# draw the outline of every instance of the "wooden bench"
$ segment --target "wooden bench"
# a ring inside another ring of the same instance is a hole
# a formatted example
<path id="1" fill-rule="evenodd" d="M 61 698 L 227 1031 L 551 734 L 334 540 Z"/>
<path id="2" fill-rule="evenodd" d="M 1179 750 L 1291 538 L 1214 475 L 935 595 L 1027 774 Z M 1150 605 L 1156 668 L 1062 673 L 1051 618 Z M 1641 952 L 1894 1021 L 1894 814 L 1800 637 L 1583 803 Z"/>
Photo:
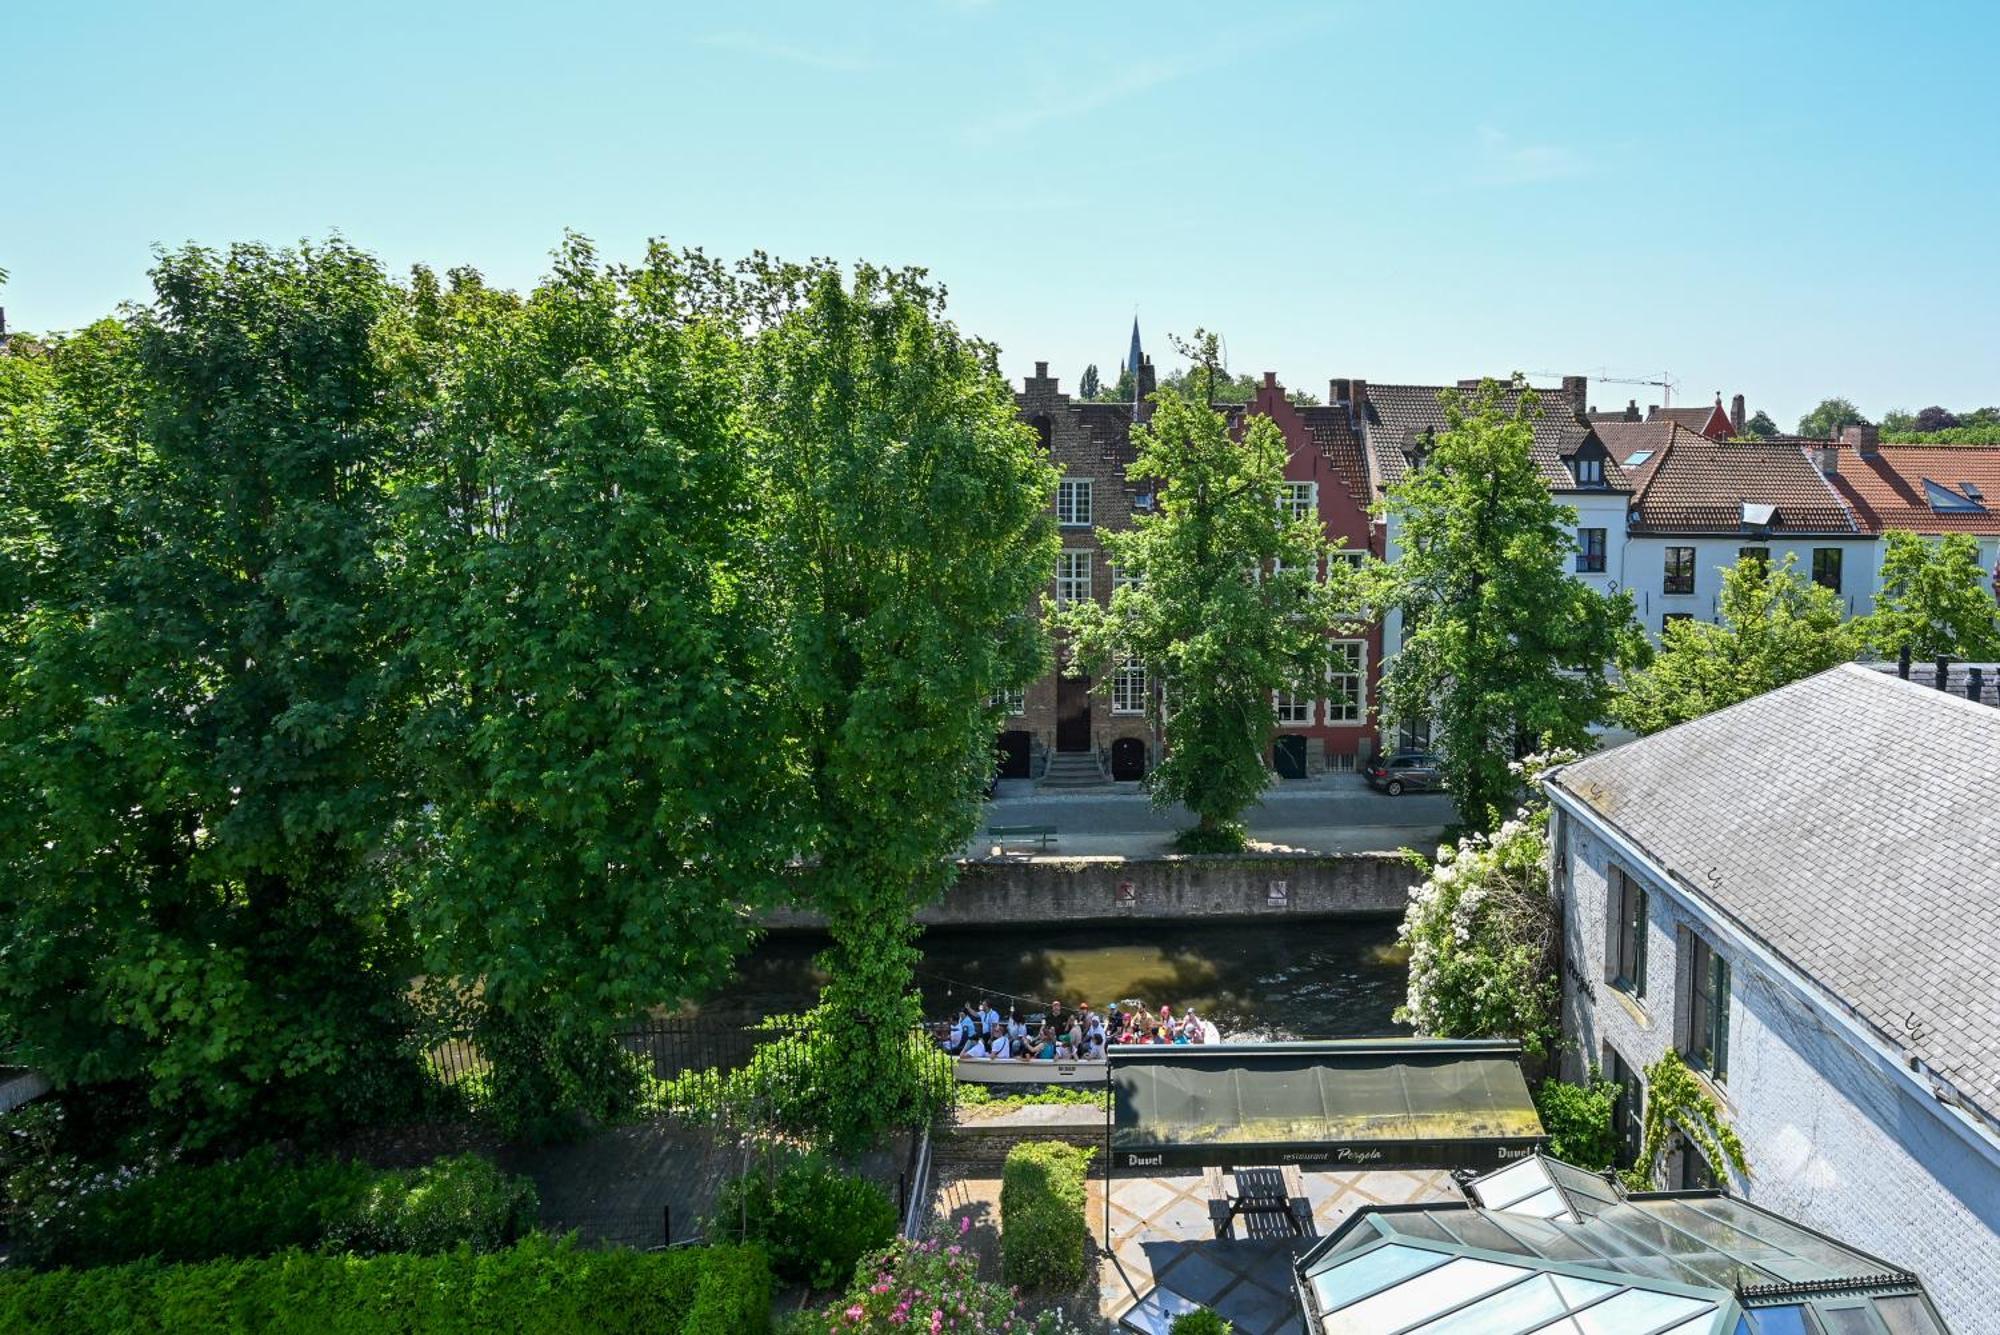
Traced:
<path id="1" fill-rule="evenodd" d="M 1224 1188 L 1224 1169 L 1213 1167 L 1204 1169 L 1204 1182 L 1212 1224 L 1218 1238 L 1234 1237 L 1236 1220 L 1243 1215 L 1283 1217 L 1285 1230 L 1293 1235 L 1311 1236 L 1313 1232 L 1312 1206 L 1305 1194 L 1302 1176 L 1295 1165 L 1285 1165 L 1282 1170 L 1269 1168 L 1228 1171 L 1234 1175 L 1238 1191 L 1233 1195 Z"/>
<path id="2" fill-rule="evenodd" d="M 989 836 L 1002 846 L 1010 842 L 1036 842 L 1042 849 L 1046 849 L 1057 839 L 1057 831 L 1053 826 L 1035 825 L 1031 826 L 992 826 L 988 831 Z"/>

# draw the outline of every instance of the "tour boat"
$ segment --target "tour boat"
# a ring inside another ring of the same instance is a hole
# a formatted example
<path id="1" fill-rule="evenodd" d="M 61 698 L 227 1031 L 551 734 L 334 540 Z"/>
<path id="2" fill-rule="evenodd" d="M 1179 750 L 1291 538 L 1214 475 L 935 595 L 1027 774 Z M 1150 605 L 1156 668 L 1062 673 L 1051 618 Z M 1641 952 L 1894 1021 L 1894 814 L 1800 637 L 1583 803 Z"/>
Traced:
<path id="1" fill-rule="evenodd" d="M 1103 1059 L 1072 1060 L 965 1058 L 956 1059 L 956 1076 L 961 1082 L 986 1084 L 1103 1084 L 1107 1074 L 1107 1062 Z"/>

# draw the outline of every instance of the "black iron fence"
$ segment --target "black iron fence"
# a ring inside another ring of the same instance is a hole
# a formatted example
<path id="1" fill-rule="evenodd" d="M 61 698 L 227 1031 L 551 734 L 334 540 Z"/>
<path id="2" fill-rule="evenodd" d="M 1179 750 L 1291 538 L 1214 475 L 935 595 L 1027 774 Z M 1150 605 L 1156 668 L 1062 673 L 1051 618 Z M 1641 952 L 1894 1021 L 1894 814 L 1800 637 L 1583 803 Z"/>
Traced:
<path id="1" fill-rule="evenodd" d="M 773 1092 L 806 1090 L 821 1077 L 805 1025 L 733 1023 L 697 1017 L 665 1017 L 635 1021 L 616 1030 L 611 1036 L 619 1048 L 641 1059 L 639 1069 L 650 1077 L 642 1096 L 648 1111 L 679 1114 L 714 1113 L 720 1079 L 750 1066 L 754 1058 L 763 1070 L 758 1085 Z M 476 1113 L 489 1097 L 492 1066 L 475 1033 L 428 1037 L 423 1042 L 433 1076 Z M 935 1045 L 921 1029 L 911 1034 L 911 1056 L 923 1102 L 935 1116 L 950 1112 L 956 1101 L 956 1082 L 951 1063 L 935 1055 Z M 754 1102 L 734 1111 L 755 1113 Z"/>

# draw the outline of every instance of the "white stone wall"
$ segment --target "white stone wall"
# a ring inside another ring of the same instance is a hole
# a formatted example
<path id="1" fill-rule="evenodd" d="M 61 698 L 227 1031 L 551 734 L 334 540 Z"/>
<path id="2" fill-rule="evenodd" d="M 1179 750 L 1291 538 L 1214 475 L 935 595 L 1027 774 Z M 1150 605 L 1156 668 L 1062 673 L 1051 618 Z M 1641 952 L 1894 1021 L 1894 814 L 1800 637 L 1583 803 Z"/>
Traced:
<path id="1" fill-rule="evenodd" d="M 1565 937 L 1564 1022 L 1577 1047 L 1564 1058 L 1572 1079 L 1610 1043 L 1636 1072 L 1671 1047 L 1684 1006 L 1678 975 L 1681 930 L 1698 927 L 1731 963 L 1730 1054 L 1720 1105 L 1745 1146 L 1750 1174 L 1731 1183 L 1745 1198 L 1917 1272 L 1958 1335 L 2000 1335 L 1992 1291 L 2000 1279 L 2000 1166 L 1954 1118 L 1884 1069 L 1881 1059 L 1803 994 L 1790 978 L 1762 967 L 1725 927 L 1629 860 L 1618 863 L 1648 886 L 1647 995 L 1636 1004 L 1605 981 L 1610 844 L 1573 811 L 1562 814 L 1566 866 L 1561 870 Z"/>
<path id="2" fill-rule="evenodd" d="M 1877 543 L 1869 538 L 1801 537 L 1664 537 L 1634 536 L 1626 541 L 1625 567 L 1638 621 L 1656 642 L 1660 635 L 1664 614 L 1688 613 L 1703 621 L 1716 622 L 1724 569 L 1736 565 L 1741 547 L 1768 546 L 1773 563 L 1782 564 L 1788 555 L 1795 558 L 1795 572 L 1810 580 L 1814 549 L 1825 546 L 1842 550 L 1842 597 L 1850 617 L 1871 612 L 1879 577 Z M 1669 546 L 1695 547 L 1695 586 L 1693 594 L 1671 595 L 1664 593 L 1665 553 Z"/>

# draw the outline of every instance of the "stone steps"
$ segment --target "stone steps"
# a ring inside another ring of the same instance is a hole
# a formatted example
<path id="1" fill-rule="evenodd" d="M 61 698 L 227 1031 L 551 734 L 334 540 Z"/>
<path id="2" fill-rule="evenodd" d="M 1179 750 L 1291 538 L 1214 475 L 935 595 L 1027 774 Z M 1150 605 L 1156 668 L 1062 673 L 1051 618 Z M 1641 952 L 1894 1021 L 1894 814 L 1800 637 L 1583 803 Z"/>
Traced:
<path id="1" fill-rule="evenodd" d="M 1107 786 L 1108 781 L 1094 752 L 1059 752 L 1050 756 L 1048 766 L 1037 788 L 1054 790 L 1099 788 Z"/>

